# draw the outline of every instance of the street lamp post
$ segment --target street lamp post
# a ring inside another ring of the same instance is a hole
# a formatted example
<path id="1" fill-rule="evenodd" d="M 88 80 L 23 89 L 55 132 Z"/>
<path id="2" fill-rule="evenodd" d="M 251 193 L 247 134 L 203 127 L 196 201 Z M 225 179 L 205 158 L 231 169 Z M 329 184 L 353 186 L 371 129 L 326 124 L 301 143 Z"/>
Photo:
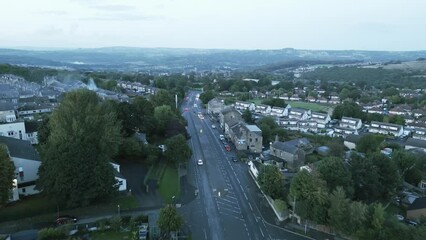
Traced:
<path id="1" fill-rule="evenodd" d="M 120 205 L 117 205 L 118 211 L 118 215 L 120 218 Z"/>

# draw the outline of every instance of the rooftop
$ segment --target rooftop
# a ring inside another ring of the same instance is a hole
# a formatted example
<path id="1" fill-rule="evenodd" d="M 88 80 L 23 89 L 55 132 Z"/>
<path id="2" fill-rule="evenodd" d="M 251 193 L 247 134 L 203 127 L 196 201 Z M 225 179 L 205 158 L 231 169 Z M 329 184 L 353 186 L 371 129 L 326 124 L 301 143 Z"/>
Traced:
<path id="1" fill-rule="evenodd" d="M 17 139 L 9 137 L 0 136 L 0 144 L 4 144 L 6 145 L 8 150 L 11 157 L 26 159 L 30 160 L 41 161 L 41 160 L 38 153 L 29 141 Z"/>

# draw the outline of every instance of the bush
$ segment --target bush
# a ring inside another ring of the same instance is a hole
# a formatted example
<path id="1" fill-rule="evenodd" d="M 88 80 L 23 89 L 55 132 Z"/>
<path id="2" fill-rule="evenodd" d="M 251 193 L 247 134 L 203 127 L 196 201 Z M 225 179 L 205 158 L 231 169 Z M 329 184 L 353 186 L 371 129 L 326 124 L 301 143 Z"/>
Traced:
<path id="1" fill-rule="evenodd" d="M 110 225 L 112 230 L 117 232 L 119 231 L 122 224 L 122 220 L 121 217 L 115 216 L 110 219 Z"/>
<path id="2" fill-rule="evenodd" d="M 65 228 L 44 228 L 46 229 L 41 229 L 38 233 L 38 240 L 52 240 L 65 239 L 67 238 L 67 234 L 65 230 Z"/>
<path id="3" fill-rule="evenodd" d="M 111 225 L 110 224 L 110 223 L 109 219 L 99 219 L 101 220 L 97 220 L 96 223 L 96 224 L 98 228 L 98 230 L 103 231 L 107 229 L 107 226 Z"/>
<path id="4" fill-rule="evenodd" d="M 143 215 L 137 216 L 134 220 L 137 225 L 138 225 L 142 223 L 147 223 L 148 221 L 148 216 L 141 214 Z"/>
<path id="5" fill-rule="evenodd" d="M 132 217 L 130 216 L 123 216 L 121 220 L 121 221 L 123 225 L 128 225 Z"/>

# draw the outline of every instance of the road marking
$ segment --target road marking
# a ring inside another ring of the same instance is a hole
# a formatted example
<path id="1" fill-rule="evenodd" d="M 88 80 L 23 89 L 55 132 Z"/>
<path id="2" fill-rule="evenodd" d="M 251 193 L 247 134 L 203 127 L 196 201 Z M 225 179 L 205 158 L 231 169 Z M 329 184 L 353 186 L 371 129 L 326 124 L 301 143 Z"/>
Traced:
<path id="1" fill-rule="evenodd" d="M 263 237 L 265 237 L 265 236 L 261 228 L 259 228 Z"/>
<path id="2" fill-rule="evenodd" d="M 257 217 L 255 217 L 255 221 L 258 223 L 259 222 Z"/>
<path id="3" fill-rule="evenodd" d="M 248 203 L 251 210 L 252 212 L 253 210 L 252 205 L 249 203 Z"/>
<path id="4" fill-rule="evenodd" d="M 240 185 L 241 190 L 244 192 L 244 190 L 242 186 Z"/>
<path id="5" fill-rule="evenodd" d="M 241 184 L 239 179 L 237 177 L 237 181 L 240 185 Z"/>
<path id="6" fill-rule="evenodd" d="M 207 234 L 205 229 L 203 229 L 204 235 L 206 240 L 207 240 Z"/>
<path id="7" fill-rule="evenodd" d="M 247 201 L 248 199 L 247 195 L 243 192 L 244 196 L 246 199 Z"/>

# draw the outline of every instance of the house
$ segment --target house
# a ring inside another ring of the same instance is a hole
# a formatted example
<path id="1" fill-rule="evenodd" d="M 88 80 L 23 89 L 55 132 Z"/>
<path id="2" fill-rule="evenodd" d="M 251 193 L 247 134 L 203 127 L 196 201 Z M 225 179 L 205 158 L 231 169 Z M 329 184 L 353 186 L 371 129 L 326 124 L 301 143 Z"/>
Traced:
<path id="1" fill-rule="evenodd" d="M 318 130 L 318 123 L 316 121 L 310 120 L 300 120 L 302 121 L 298 121 L 298 127 L 299 131 L 304 132 L 312 132 L 316 133 Z"/>
<path id="2" fill-rule="evenodd" d="M 405 148 L 406 150 L 413 149 L 418 149 L 424 151 L 422 152 L 426 152 L 426 140 L 415 139 L 413 138 L 408 138 L 405 144 Z"/>
<path id="3" fill-rule="evenodd" d="M 114 175 L 116 182 L 117 180 L 118 191 L 126 191 L 127 189 L 127 181 L 125 177 L 121 174 L 120 169 L 120 165 L 114 162 L 110 162 L 110 163 L 114 169 Z"/>
<path id="4" fill-rule="evenodd" d="M 338 93 L 332 93 L 331 92 L 330 97 L 329 103 L 334 104 L 340 104 L 341 101 L 340 98 L 337 94 Z"/>
<path id="5" fill-rule="evenodd" d="M 367 110 L 367 112 L 371 114 L 383 114 L 384 112 L 382 108 L 380 107 L 373 107 Z"/>
<path id="6" fill-rule="evenodd" d="M 290 97 L 289 98 L 288 100 L 293 101 L 298 101 L 302 100 L 301 97 L 300 98 L 298 94 L 294 94 Z"/>
<path id="7" fill-rule="evenodd" d="M 2 136 L 14 138 L 23 140 L 27 140 L 25 138 L 25 132 L 26 134 L 25 127 L 25 123 L 22 121 L 18 121 L 20 122 L 16 122 L 0 124 L 0 136 Z"/>
<path id="8" fill-rule="evenodd" d="M 10 102 L 2 102 L 4 103 L 0 103 L 0 122 L 6 122 L 8 123 L 16 121 L 16 117 L 15 104 L 14 104 Z"/>
<path id="9" fill-rule="evenodd" d="M 326 113 L 313 112 L 312 111 L 310 120 L 315 121 L 317 123 L 317 127 L 323 129 L 321 128 L 325 128 L 327 124 L 331 121 L 331 119 L 330 115 Z"/>
<path id="10" fill-rule="evenodd" d="M 299 120 L 295 119 L 285 118 L 278 118 L 277 123 L 278 125 L 283 127 L 284 128 L 291 130 L 297 131 L 299 130 L 299 126 L 298 124 Z"/>
<path id="11" fill-rule="evenodd" d="M 278 117 L 278 118 L 283 117 L 288 115 L 288 109 L 286 108 L 276 107 L 272 107 L 270 113 L 271 116 Z"/>
<path id="12" fill-rule="evenodd" d="M 281 167 L 286 167 L 294 170 L 299 168 L 299 167 L 304 165 L 305 157 L 306 154 L 312 152 L 312 147 L 309 141 L 305 138 L 300 138 L 302 139 L 297 139 L 285 142 L 276 141 L 271 145 L 270 150 L 270 155 L 276 157 L 285 161 L 287 165 Z"/>
<path id="13" fill-rule="evenodd" d="M 211 115 L 219 115 L 221 110 L 222 111 L 225 107 L 225 105 L 223 100 L 216 98 L 214 98 L 210 100 L 207 105 L 207 113 Z"/>
<path id="14" fill-rule="evenodd" d="M 19 200 L 19 195 L 31 195 L 39 193 L 39 191 L 35 189 L 36 180 L 38 179 L 38 170 L 41 164 L 41 161 L 39 155 L 35 149 L 29 141 L 12 138 L 10 137 L 0 136 L 0 144 L 6 147 L 9 156 L 15 167 L 15 175 L 16 177 L 13 181 L 15 186 L 12 190 L 11 199 L 9 200 L 14 201 Z"/>
<path id="15" fill-rule="evenodd" d="M 309 117 L 311 113 L 311 110 L 300 108 L 290 108 L 288 114 L 288 118 L 292 119 L 303 120 L 307 120 Z"/>
<path id="16" fill-rule="evenodd" d="M 20 117 L 31 116 L 37 114 L 47 113 L 51 113 L 53 110 L 55 106 L 54 104 L 42 103 L 44 104 L 38 104 L 26 105 L 18 108 L 18 116 Z"/>
<path id="17" fill-rule="evenodd" d="M 230 129 L 234 126 L 241 122 L 245 122 L 244 121 L 240 113 L 237 111 L 231 108 L 226 109 L 222 110 L 219 116 L 220 127 L 223 129 L 226 136 L 229 137 Z"/>
<path id="18" fill-rule="evenodd" d="M 38 144 L 38 130 L 39 126 L 38 122 L 34 121 L 26 121 L 24 122 L 25 130 L 25 135 L 24 139 L 30 141 L 32 145 L 33 144 Z"/>
<path id="19" fill-rule="evenodd" d="M 339 127 L 344 128 L 357 129 L 357 130 L 361 128 L 362 127 L 362 123 L 361 119 L 357 118 L 346 117 L 342 117 L 342 118 L 339 124 Z"/>
<path id="20" fill-rule="evenodd" d="M 412 137 L 415 139 L 426 140 L 426 129 L 420 128 L 414 128 L 413 131 Z"/>
<path id="21" fill-rule="evenodd" d="M 373 133 L 377 133 L 381 134 L 397 136 L 398 137 L 403 135 L 403 125 L 393 124 L 381 122 L 372 121 L 369 128 L 369 132 Z"/>
<path id="22" fill-rule="evenodd" d="M 348 149 L 352 150 L 356 149 L 356 145 L 358 141 L 359 141 L 361 137 L 360 135 L 350 134 L 348 135 L 347 135 L 344 141 L 344 147 L 345 145 Z"/>
<path id="23" fill-rule="evenodd" d="M 309 102 L 313 102 L 311 103 L 316 102 L 316 98 L 312 96 L 309 96 L 305 99 Z"/>
<path id="24" fill-rule="evenodd" d="M 422 217 L 426 217 L 426 197 L 418 197 L 420 198 L 416 198 L 412 204 L 408 206 L 406 216 L 409 219 L 413 220 L 417 220 L 421 218 Z"/>
<path id="25" fill-rule="evenodd" d="M 247 109 L 250 111 L 254 111 L 255 110 L 255 106 L 254 103 L 241 101 L 237 101 L 234 106 L 235 109 L 238 110 L 243 111 Z"/>
<path id="26" fill-rule="evenodd" d="M 317 102 L 322 103 L 328 103 L 328 99 L 324 97 L 319 97 L 317 100 Z"/>
<path id="27" fill-rule="evenodd" d="M 389 110 L 389 114 L 394 115 L 410 115 L 412 114 L 411 110 L 412 111 L 411 107 L 408 105 L 399 105 Z"/>
<path id="28" fill-rule="evenodd" d="M 230 133 L 229 131 L 229 136 L 231 140 L 234 144 L 237 150 L 246 150 L 250 151 L 254 153 L 260 153 L 262 149 L 262 142 L 263 140 L 262 135 L 262 131 L 255 125 L 248 125 L 243 122 L 240 122 L 232 127 Z"/>
<path id="29" fill-rule="evenodd" d="M 339 126 L 335 126 L 333 130 L 333 136 L 337 137 L 341 137 L 345 138 L 349 135 L 358 135 L 358 131 L 357 129 L 344 127 Z"/>
<path id="30" fill-rule="evenodd" d="M 268 115 L 271 111 L 271 107 L 267 105 L 261 104 L 255 106 L 255 112 L 260 114 L 263 115 Z"/>

